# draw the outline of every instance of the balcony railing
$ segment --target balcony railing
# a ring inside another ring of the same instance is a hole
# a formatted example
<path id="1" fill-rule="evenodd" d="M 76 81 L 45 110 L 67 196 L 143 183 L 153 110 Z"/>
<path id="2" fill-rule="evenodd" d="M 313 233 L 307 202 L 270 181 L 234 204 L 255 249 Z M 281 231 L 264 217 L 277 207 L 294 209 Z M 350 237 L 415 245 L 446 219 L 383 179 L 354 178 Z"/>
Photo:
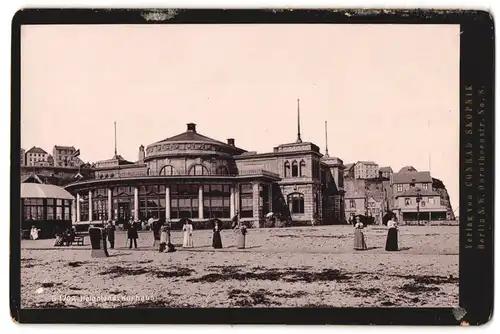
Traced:
<path id="1" fill-rule="evenodd" d="M 147 171 L 115 172 L 103 173 L 95 174 L 93 178 L 98 180 L 115 179 L 127 178 L 136 177 L 148 177 L 169 176 L 173 177 L 186 176 L 222 176 L 220 177 L 229 176 L 227 177 L 236 176 L 254 176 L 261 175 L 276 178 L 280 178 L 279 174 L 275 173 L 262 169 L 254 169 L 248 170 L 239 171 L 239 173 L 219 174 L 214 173 L 214 174 L 195 175 L 179 172 L 175 173 L 171 175 L 167 175 L 155 173 L 150 173 L 148 175 Z"/>

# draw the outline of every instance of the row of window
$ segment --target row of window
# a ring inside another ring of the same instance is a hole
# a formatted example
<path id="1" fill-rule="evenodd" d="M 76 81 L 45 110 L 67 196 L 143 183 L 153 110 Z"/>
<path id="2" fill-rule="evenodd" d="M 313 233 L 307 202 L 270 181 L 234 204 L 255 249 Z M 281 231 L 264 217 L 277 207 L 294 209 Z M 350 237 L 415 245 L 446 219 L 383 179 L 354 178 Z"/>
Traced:
<path id="1" fill-rule="evenodd" d="M 403 184 L 397 184 L 397 192 L 403 192 Z M 427 190 L 428 188 L 428 183 L 424 183 L 420 186 L 422 186 L 422 189 Z M 414 183 L 410 183 L 410 188 L 416 187 Z"/>
<path id="2" fill-rule="evenodd" d="M 179 218 L 198 218 L 200 209 L 199 196 L 199 186 L 190 184 L 180 184 L 170 186 L 170 217 L 174 219 Z M 211 185 L 203 185 L 203 218 L 230 218 L 230 186 L 223 184 L 213 184 Z M 164 185 L 139 186 L 139 216 L 141 220 L 146 220 L 152 217 L 165 218 L 166 199 Z M 113 197 L 112 208 L 116 219 L 130 219 L 130 213 L 134 206 L 133 202 L 134 196 L 132 187 L 119 187 L 112 191 L 120 196 Z M 108 207 L 107 188 L 95 189 L 92 199 L 92 218 L 96 220 L 108 220 Z M 253 217 L 253 184 L 241 184 L 240 189 L 240 217 L 245 218 Z M 287 203 L 292 214 L 304 214 L 304 195 L 300 193 L 292 193 L 287 196 Z M 259 204 L 260 210 L 265 216 L 269 211 L 269 185 L 259 185 Z M 89 220 L 88 209 L 88 195 L 83 195 L 80 204 L 80 220 Z M 315 194 L 315 214 L 320 210 L 317 194 Z"/>
<path id="3" fill-rule="evenodd" d="M 290 165 L 290 161 L 285 161 L 284 166 L 284 176 L 285 178 L 290 177 L 300 177 L 305 176 L 305 168 L 306 164 L 303 160 L 299 162 L 301 163 L 297 163 L 297 161 L 293 161 Z"/>
<path id="4" fill-rule="evenodd" d="M 47 199 L 32 198 L 32 199 L 26 198 L 28 199 L 22 199 L 23 219 L 26 220 L 71 220 L 72 209 L 70 200 L 54 199 L 47 198 Z"/>
<path id="5" fill-rule="evenodd" d="M 195 175 L 193 176 L 202 175 L 211 175 L 210 170 L 205 166 L 200 164 L 196 164 L 198 165 L 191 166 L 188 171 L 188 175 Z M 180 175 L 172 165 L 166 165 L 161 168 L 158 174 L 159 175 L 171 176 L 172 175 Z M 229 169 L 225 166 L 218 166 L 215 171 L 215 175 L 229 175 Z M 148 176 L 150 173 L 148 170 Z"/>
<path id="6" fill-rule="evenodd" d="M 412 205 L 413 201 L 412 198 L 405 198 L 405 206 L 408 206 Z M 433 197 L 429 197 L 431 198 L 428 198 L 429 204 L 435 204 L 435 199 Z M 426 204 L 424 200 L 420 201 L 420 205 L 421 207 L 425 207 Z M 417 203 L 415 198 L 415 200 L 415 206 Z"/>

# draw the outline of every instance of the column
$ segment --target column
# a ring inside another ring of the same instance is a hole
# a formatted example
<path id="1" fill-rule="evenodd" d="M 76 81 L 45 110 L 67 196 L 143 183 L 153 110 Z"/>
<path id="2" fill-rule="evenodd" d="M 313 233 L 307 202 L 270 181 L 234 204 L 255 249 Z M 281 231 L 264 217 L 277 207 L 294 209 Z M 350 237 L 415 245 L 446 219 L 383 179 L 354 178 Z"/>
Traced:
<path id="1" fill-rule="evenodd" d="M 269 208 L 269 212 L 273 212 L 273 186 L 274 185 L 270 184 L 268 186 L 268 198 Z"/>
<path id="2" fill-rule="evenodd" d="M 77 219 L 76 212 L 76 201 L 74 198 L 72 201 L 71 211 L 72 221 L 73 225 L 77 220 L 75 219 Z"/>
<path id="3" fill-rule="evenodd" d="M 235 184 L 234 193 L 235 211 L 240 211 L 240 191 L 239 184 Z"/>
<path id="4" fill-rule="evenodd" d="M 113 219 L 112 204 L 112 189 L 110 188 L 108 188 L 108 201 L 107 205 L 108 205 L 107 209 L 108 213 L 108 220 L 112 220 Z"/>
<path id="5" fill-rule="evenodd" d="M 259 193 L 259 183 L 253 183 L 253 214 L 254 226 L 258 228 L 259 226 L 260 228 L 260 218 Z"/>
<path id="6" fill-rule="evenodd" d="M 231 185 L 230 192 L 230 214 L 231 218 L 234 217 L 235 213 L 236 213 L 235 204 L 235 189 L 234 185 Z"/>
<path id="7" fill-rule="evenodd" d="M 134 222 L 138 222 L 139 220 L 139 191 L 138 187 L 134 187 Z"/>
<path id="8" fill-rule="evenodd" d="M 80 211 L 80 207 L 81 197 L 79 193 L 77 193 L 76 202 L 76 220 L 78 223 L 81 219 Z"/>
<path id="9" fill-rule="evenodd" d="M 167 186 L 165 188 L 165 218 L 167 221 L 170 220 L 171 215 L 170 196 L 170 188 L 171 187 Z"/>
<path id="10" fill-rule="evenodd" d="M 93 191 L 89 190 L 88 197 L 89 204 L 88 205 L 88 210 L 89 210 L 88 214 L 89 218 L 89 222 L 92 222 L 93 220 L 93 213 L 92 192 Z"/>
<path id="11" fill-rule="evenodd" d="M 199 212 L 198 217 L 199 219 L 203 219 L 203 185 L 200 185 L 199 187 L 198 198 L 198 202 L 199 209 L 198 207 Z M 206 217 L 209 218 L 211 217 Z"/>

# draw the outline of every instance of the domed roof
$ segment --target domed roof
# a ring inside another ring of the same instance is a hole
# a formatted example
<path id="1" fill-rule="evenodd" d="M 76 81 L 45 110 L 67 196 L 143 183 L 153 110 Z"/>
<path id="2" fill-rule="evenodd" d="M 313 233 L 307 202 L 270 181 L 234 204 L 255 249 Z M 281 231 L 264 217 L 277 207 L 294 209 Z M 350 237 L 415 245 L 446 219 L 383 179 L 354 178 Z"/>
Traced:
<path id="1" fill-rule="evenodd" d="M 159 143 L 180 142 L 202 142 L 214 144 L 225 145 L 229 145 L 227 144 L 197 133 L 196 128 L 196 124 L 192 123 L 187 123 L 187 131 L 177 135 L 167 138 L 155 143 L 155 144 Z"/>
<path id="2" fill-rule="evenodd" d="M 48 184 L 30 183 L 21 183 L 21 198 L 46 198 L 65 199 L 70 200 L 75 199 L 69 192 L 62 188 L 57 186 Z"/>
<path id="3" fill-rule="evenodd" d="M 196 124 L 188 122 L 186 131 L 182 133 L 151 144 L 146 148 L 147 155 L 145 161 L 155 157 L 190 154 L 211 153 L 231 155 L 238 155 L 243 153 L 246 151 L 235 146 L 234 139 L 230 138 L 227 143 L 222 142 L 197 133 L 196 128 Z"/>
<path id="4" fill-rule="evenodd" d="M 412 166 L 404 166 L 404 167 L 400 169 L 399 173 L 408 173 L 417 172 L 417 170 Z"/>

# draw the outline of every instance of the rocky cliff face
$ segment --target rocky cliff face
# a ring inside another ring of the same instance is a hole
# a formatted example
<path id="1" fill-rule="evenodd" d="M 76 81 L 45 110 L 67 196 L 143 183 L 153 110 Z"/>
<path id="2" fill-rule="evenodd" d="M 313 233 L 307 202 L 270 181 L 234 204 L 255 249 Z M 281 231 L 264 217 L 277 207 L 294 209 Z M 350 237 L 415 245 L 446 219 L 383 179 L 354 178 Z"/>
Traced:
<path id="1" fill-rule="evenodd" d="M 450 220 L 455 220 L 455 216 L 451 204 L 450 200 L 449 195 L 444 184 L 441 180 L 434 178 L 432 178 L 432 186 L 433 190 L 440 194 L 441 202 L 442 205 L 446 206 L 447 210 L 447 219 Z"/>

